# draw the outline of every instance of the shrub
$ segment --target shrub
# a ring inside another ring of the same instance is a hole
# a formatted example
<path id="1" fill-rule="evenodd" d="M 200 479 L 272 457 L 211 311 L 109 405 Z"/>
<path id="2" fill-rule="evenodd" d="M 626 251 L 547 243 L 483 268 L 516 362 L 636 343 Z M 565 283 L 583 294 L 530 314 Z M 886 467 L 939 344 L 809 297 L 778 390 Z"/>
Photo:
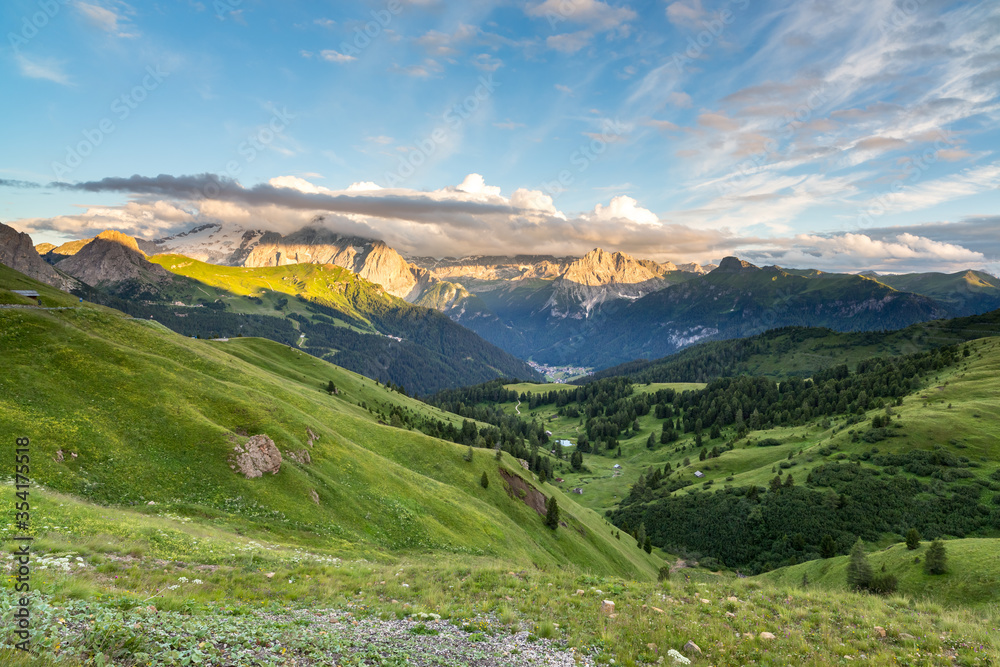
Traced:
<path id="1" fill-rule="evenodd" d="M 919 531 L 915 528 L 910 528 L 906 535 L 906 545 L 908 550 L 914 550 L 918 548 L 920 543 L 920 535 Z"/>
<path id="2" fill-rule="evenodd" d="M 930 545 L 925 556 L 924 567 L 927 573 L 933 575 L 938 575 L 946 572 L 947 556 L 944 544 L 940 539 L 935 539 Z"/>
<path id="3" fill-rule="evenodd" d="M 897 577 L 889 573 L 880 572 L 872 576 L 872 578 L 868 586 L 868 590 L 875 594 L 884 595 L 888 595 L 894 593 L 897 589 Z"/>
<path id="4" fill-rule="evenodd" d="M 781 444 L 781 442 L 774 438 L 765 438 L 758 441 L 757 444 L 758 447 L 766 447 L 777 446 Z"/>
<path id="5" fill-rule="evenodd" d="M 666 581 L 670 579 L 670 570 L 669 566 L 661 566 L 658 571 L 658 581 Z"/>
<path id="6" fill-rule="evenodd" d="M 487 489 L 489 486 L 489 479 L 487 473 L 484 471 L 481 478 L 481 484 L 482 488 Z"/>

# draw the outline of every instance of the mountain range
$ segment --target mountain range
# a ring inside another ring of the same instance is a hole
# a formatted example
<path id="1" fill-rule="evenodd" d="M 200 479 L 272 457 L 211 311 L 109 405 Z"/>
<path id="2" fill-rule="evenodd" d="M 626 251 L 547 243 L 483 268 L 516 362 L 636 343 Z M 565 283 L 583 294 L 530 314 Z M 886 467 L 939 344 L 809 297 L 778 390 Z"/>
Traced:
<path id="1" fill-rule="evenodd" d="M 737 258 L 725 258 L 719 265 L 654 261 L 596 248 L 580 258 L 539 255 L 446 257 L 406 256 L 379 240 L 339 234 L 315 225 L 287 233 L 208 223 L 180 234 L 151 241 L 110 233 L 57 246 L 42 244 L 37 249 L 56 270 L 48 280 L 73 278 L 92 287 L 101 287 L 118 297 L 164 301 L 177 289 L 177 276 L 201 281 L 211 273 L 205 270 L 196 278 L 177 268 L 183 262 L 149 263 L 146 257 L 181 256 L 210 265 L 239 268 L 259 276 L 283 267 L 311 265 L 344 268 L 375 289 L 422 312 L 438 311 L 513 357 L 543 365 L 603 368 L 635 360 L 664 357 L 697 342 L 749 336 L 785 326 L 819 326 L 842 332 L 896 329 L 937 318 L 974 315 L 1000 307 L 1000 279 L 980 271 L 894 275 L 829 273 L 815 270 L 753 265 Z M 264 314 L 250 304 L 223 298 L 238 312 Z M 527 379 L 534 377 L 525 365 L 507 364 L 505 370 Z M 292 296 L 309 300 L 311 295 L 292 291 Z M 32 270 L 47 272 L 37 261 Z M 376 333 L 399 336 L 375 327 Z M 347 323 L 358 313 L 347 311 Z"/>

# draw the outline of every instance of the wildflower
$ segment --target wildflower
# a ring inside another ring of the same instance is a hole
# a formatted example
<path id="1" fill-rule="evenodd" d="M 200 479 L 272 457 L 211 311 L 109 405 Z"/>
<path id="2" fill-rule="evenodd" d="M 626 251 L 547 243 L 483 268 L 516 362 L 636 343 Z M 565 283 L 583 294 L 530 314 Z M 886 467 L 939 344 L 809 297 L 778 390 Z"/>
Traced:
<path id="1" fill-rule="evenodd" d="M 192 583 L 195 584 L 201 584 L 203 583 L 202 580 L 198 579 L 194 579 Z"/>
<path id="2" fill-rule="evenodd" d="M 179 577 L 178 581 L 180 581 L 181 583 L 185 583 L 189 581 L 188 580 L 186 577 L 182 576 L 183 577 Z"/>

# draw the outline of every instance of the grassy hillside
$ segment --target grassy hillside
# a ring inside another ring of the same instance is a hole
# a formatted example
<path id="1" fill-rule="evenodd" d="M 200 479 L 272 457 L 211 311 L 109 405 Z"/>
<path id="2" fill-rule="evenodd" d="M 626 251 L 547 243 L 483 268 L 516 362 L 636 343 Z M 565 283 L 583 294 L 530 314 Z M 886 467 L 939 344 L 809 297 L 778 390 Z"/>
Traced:
<path id="1" fill-rule="evenodd" d="M 940 665 L 991 665 L 1000 659 L 995 628 L 1000 619 L 995 608 L 953 606 L 900 594 L 888 599 L 827 589 L 821 584 L 738 578 L 679 568 L 665 582 L 637 581 L 583 572 L 575 566 L 535 569 L 516 560 L 465 555 L 392 555 L 376 560 L 287 544 L 271 535 L 229 529 L 203 516 L 183 517 L 163 506 L 144 506 L 141 511 L 101 507 L 47 489 L 34 494 L 35 571 L 32 616 L 34 659 L 14 651 L 10 624 L 0 629 L 0 665 L 189 664 L 343 665 L 348 666 L 435 664 L 567 664 L 635 666 L 653 664 L 693 640 L 703 654 L 688 653 L 695 665 L 799 664 Z M 13 614 L 14 598 L 6 578 L 0 594 L 0 614 Z M 614 617 L 601 612 L 602 599 L 616 603 Z M 4 497 L 11 496 L 9 484 L 0 484 Z"/>
<path id="2" fill-rule="evenodd" d="M 925 574 L 923 563 L 929 543 L 925 541 L 915 550 L 908 550 L 905 543 L 895 543 L 871 552 L 867 558 L 875 572 L 885 571 L 897 577 L 900 594 L 913 598 L 930 600 L 952 606 L 997 606 L 997 592 L 1000 588 L 1000 539 L 968 539 L 946 540 L 947 572 L 942 575 Z M 783 568 L 758 576 L 759 579 L 779 585 L 800 586 L 804 576 L 810 585 L 826 590 L 847 591 L 846 576 L 848 556 L 840 556 Z"/>
<path id="3" fill-rule="evenodd" d="M 743 374 L 780 378 L 795 376 L 808 377 L 820 370 L 844 363 L 853 368 L 859 361 L 876 356 L 895 356 L 1000 334 L 1000 310 L 980 315 L 919 323 L 900 330 L 844 333 L 816 327 L 785 327 L 747 338 L 700 343 L 670 356 L 655 360 L 637 360 L 601 371 L 576 382 L 580 384 L 608 377 L 625 376 L 636 382 L 691 381 L 705 381 L 718 377 Z"/>
<path id="4" fill-rule="evenodd" d="M 176 275 L 169 284 L 157 284 L 154 289 L 139 281 L 125 281 L 111 289 L 113 296 L 87 292 L 85 296 L 144 319 L 152 318 L 185 335 L 207 338 L 246 336 L 259 336 L 304 349 L 312 354 L 375 379 L 387 380 L 416 394 L 427 394 L 442 388 L 485 381 L 499 376 L 537 379 L 541 376 L 524 362 L 499 349 L 437 311 L 409 304 L 338 266 L 310 264 L 254 268 L 216 266 L 177 255 L 156 255 L 150 260 Z"/>
<path id="5" fill-rule="evenodd" d="M 950 306 L 956 315 L 969 315 L 1000 307 L 1000 279 L 984 272 L 970 270 L 951 274 L 935 273 L 905 274 L 877 276 L 877 280 L 896 289 L 925 295 Z"/>
<path id="6" fill-rule="evenodd" d="M 543 493 L 559 497 L 567 527 L 552 533 L 526 504 L 507 494 L 497 468 L 519 475 L 520 465 L 508 457 L 498 464 L 490 451 L 479 451 L 472 462 L 463 461 L 464 447 L 378 422 L 392 407 L 449 422 L 452 418 L 360 376 L 266 340 L 201 341 L 178 336 L 104 308 L 80 305 L 68 310 L 0 309 L 0 349 L 6 365 L 0 381 L 0 438 L 31 437 L 33 444 L 33 474 L 39 483 L 101 503 L 137 507 L 151 501 L 179 513 L 216 518 L 223 525 L 270 534 L 293 543 L 376 557 L 387 552 L 434 551 L 507 557 L 541 566 L 575 562 L 596 572 L 648 578 L 655 572 L 655 559 L 611 537 L 604 520 L 550 487 L 533 482 Z M 255 434 L 268 434 L 285 457 L 279 473 L 248 480 L 229 467 L 234 448 Z M 74 303 L 70 298 L 37 285 L 44 298 Z M 484 471 L 492 482 L 487 490 L 479 485 Z M 4 282 L 18 280 L 8 269 L 2 269 Z M 329 381 L 336 383 L 336 396 L 323 390 Z M 292 460 L 303 452 L 310 456 L 309 464 Z"/>

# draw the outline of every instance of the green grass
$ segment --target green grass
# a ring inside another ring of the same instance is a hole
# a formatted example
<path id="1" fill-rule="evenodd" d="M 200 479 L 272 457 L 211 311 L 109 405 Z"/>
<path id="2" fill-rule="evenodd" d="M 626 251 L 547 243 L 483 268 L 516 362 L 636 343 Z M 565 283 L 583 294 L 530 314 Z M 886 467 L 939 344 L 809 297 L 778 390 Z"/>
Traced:
<path id="1" fill-rule="evenodd" d="M 925 574 L 923 563 L 929 542 L 924 541 L 915 551 L 907 550 L 905 543 L 896 543 L 870 553 L 869 562 L 876 573 L 881 572 L 884 565 L 887 572 L 897 577 L 899 593 L 908 597 L 941 603 L 953 607 L 968 606 L 996 608 L 1000 589 L 1000 539 L 990 538 L 945 540 L 948 559 L 947 573 L 940 575 Z M 846 579 L 847 555 L 782 568 L 756 577 L 780 585 L 800 585 L 805 575 L 809 586 L 835 591 L 847 591 Z"/>
<path id="2" fill-rule="evenodd" d="M 335 552 L 292 546 L 259 534 L 242 535 L 203 517 L 182 517 L 158 506 L 140 512 L 99 507 L 52 491 L 37 490 L 33 622 L 37 663 L 0 648 L 0 664 L 82 664 L 100 654 L 157 665 L 184 665 L 184 655 L 203 655 L 212 664 L 283 664 L 291 655 L 303 658 L 333 649 L 342 656 L 337 664 L 360 665 L 367 661 L 338 641 L 337 629 L 321 623 L 332 614 L 356 618 L 404 619 L 412 635 L 437 633 L 432 613 L 464 630 L 468 641 L 520 631 L 586 655 L 600 664 L 638 665 L 654 663 L 669 650 L 694 640 L 705 654 L 694 662 L 700 665 L 792 664 L 827 665 L 854 661 L 874 665 L 990 665 L 1000 659 L 996 643 L 997 609 L 983 606 L 972 609 L 902 593 L 886 599 L 828 588 L 819 579 L 802 589 L 800 574 L 743 579 L 696 570 L 678 570 L 664 583 L 590 574 L 575 566 L 533 568 L 516 559 L 450 554 L 388 555 L 380 559 L 338 557 Z M 13 600 L 8 579 L 0 592 L 0 613 L 9 616 Z M 84 563 L 67 571 L 40 565 L 60 558 Z M 605 599 L 615 602 L 615 617 L 600 613 Z M 756 638 L 764 630 L 776 636 L 774 640 Z M 957 565 L 958 543 L 949 546 Z M 0 647 L 11 638 L 0 630 Z M 877 635 L 876 626 L 886 629 L 886 638 Z"/>
<path id="3" fill-rule="evenodd" d="M 673 474 L 693 484 L 675 493 L 687 493 L 689 489 L 716 490 L 731 486 L 766 486 L 778 472 L 791 473 L 798 483 L 804 483 L 811 469 L 831 460 L 856 458 L 876 449 L 883 453 L 942 447 L 976 462 L 975 476 L 981 479 L 1000 466 L 1000 390 L 995 379 L 1000 373 L 1000 338 L 992 337 L 969 343 L 973 355 L 954 366 L 926 379 L 925 388 L 905 398 L 902 406 L 894 408 L 901 437 L 887 439 L 874 445 L 862 441 L 854 443 L 855 434 L 868 429 L 864 422 L 849 426 L 845 417 L 797 426 L 750 432 L 747 438 L 736 441 L 736 447 L 717 458 L 700 461 L 693 434 L 685 434 L 675 443 L 646 448 L 646 441 L 651 430 L 658 437 L 661 423 L 652 413 L 640 418 L 640 433 L 620 438 L 622 456 L 584 454 L 585 472 L 577 473 L 569 469 L 568 460 L 573 448 L 564 448 L 565 460 L 556 471 L 566 489 L 581 487 L 585 493 L 575 496 L 580 503 L 601 513 L 615 506 L 641 474 L 651 466 L 661 467 L 669 461 L 672 469 L 682 468 Z M 582 420 L 558 416 L 554 405 L 543 405 L 532 411 L 521 405 L 521 415 L 528 419 L 539 418 L 553 434 L 553 439 L 568 439 L 575 443 L 583 430 Z M 731 429 L 723 429 L 722 437 L 712 440 L 705 431 L 703 448 L 710 450 L 735 437 Z M 637 391 L 669 386 L 682 391 L 685 385 L 672 384 L 635 385 Z M 773 437 L 783 444 L 773 447 L 757 447 L 756 442 Z M 520 392 L 547 385 L 510 385 Z M 883 411 L 873 409 L 863 418 L 867 421 Z M 513 412 L 514 403 L 505 403 L 503 409 Z M 695 478 L 694 471 L 704 472 L 705 477 Z M 690 465 L 682 466 L 686 457 Z"/>
<path id="4" fill-rule="evenodd" d="M 600 573 L 649 578 L 655 575 L 657 560 L 610 537 L 604 520 L 551 487 L 536 484 L 547 495 L 556 494 L 569 526 L 552 533 L 532 509 L 505 492 L 497 467 L 521 474 L 519 465 L 508 456 L 498 464 L 490 451 L 479 451 L 471 464 L 463 461 L 464 447 L 379 423 L 376 413 L 395 405 L 448 422 L 456 418 L 289 347 L 263 340 L 199 341 L 168 333 L 109 310 L 86 306 L 66 311 L 0 310 L 0 346 L 6 369 L 0 380 L 0 438 L 31 437 L 33 445 L 32 473 L 39 483 L 104 504 L 139 507 L 151 501 L 183 514 L 212 516 L 235 529 L 265 532 L 293 543 L 374 557 L 391 552 L 436 552 L 507 557 L 542 566 L 576 563 Z M 248 481 L 229 467 L 234 446 L 261 432 L 272 438 L 285 458 L 280 473 Z M 287 454 L 306 450 L 313 463 L 298 464 Z M 341 393 L 332 397 L 322 389 L 332 379 Z M 479 482 L 484 471 L 494 483 L 485 491 Z M 320 436 L 310 447 L 308 433 Z"/>
<path id="5" fill-rule="evenodd" d="M 469 641 L 496 633 L 529 632 L 608 665 L 648 665 L 692 639 L 705 652 L 696 665 L 796 664 L 989 665 L 1000 661 L 996 640 L 1000 614 L 987 595 L 996 588 L 995 540 L 949 541 L 952 572 L 930 581 L 912 566 L 912 554 L 899 545 L 872 555 L 874 565 L 899 568 L 901 594 L 886 599 L 839 590 L 839 558 L 800 565 L 817 569 L 805 590 L 794 567 L 750 580 L 697 569 L 676 570 L 667 582 L 655 582 L 660 555 L 648 556 L 625 534 L 618 540 L 602 517 L 576 503 L 623 491 L 628 476 L 653 461 L 683 458 L 673 447 L 645 450 L 650 417 L 641 419 L 643 431 L 623 444 L 623 477 L 589 481 L 585 496 L 567 495 L 554 485 L 541 485 L 507 456 L 498 465 L 490 451 L 477 451 L 471 464 L 462 459 L 466 448 L 380 423 L 375 413 L 393 405 L 443 420 L 457 419 L 294 349 L 256 338 L 214 342 L 189 339 L 86 303 L 74 310 L 0 309 L 0 438 L 31 437 L 33 488 L 31 492 L 37 660 L 13 653 L 8 626 L 0 631 L 0 665 L 99 664 L 98 654 L 126 663 L 181 664 L 195 657 L 210 663 L 279 664 L 334 650 L 342 665 L 372 664 L 338 639 L 335 628 L 315 632 L 316 612 L 406 620 L 416 630 L 433 613 L 467 629 Z M 997 342 L 982 341 L 964 367 L 949 370 L 901 408 L 908 445 L 930 446 L 944 435 L 991 462 L 976 471 L 984 475 L 995 469 Z M 859 452 L 846 431 L 810 427 L 767 433 L 789 441 L 776 448 L 757 448 L 750 441 L 704 466 L 714 478 L 729 472 L 747 479 L 770 477 L 770 465 L 800 448 L 836 441 Z M 308 449 L 314 463 L 300 466 L 286 457 L 280 473 L 246 481 L 227 466 L 232 444 L 260 431 L 272 436 L 282 452 Z M 550 532 L 535 512 L 505 492 L 497 470 L 503 467 L 557 498 L 566 526 Z M 0 268 L 2 283 L 38 290 L 53 303 L 78 307 L 76 300 Z M 0 615 L 10 618 L 13 580 L 5 576 L 0 592 Z M 12 517 L 13 486 L 0 483 L 0 510 Z M 605 473 L 615 459 L 587 456 L 587 465 Z M 556 434 L 572 431 L 577 420 L 548 420 Z M 52 565 L 60 558 L 85 564 L 67 573 Z M 0 536 L 8 553 L 14 524 L 4 522 Z M 604 598 L 616 602 L 614 619 L 600 613 Z M 322 388 L 331 379 L 342 393 L 330 397 Z M 478 482 L 485 471 L 492 482 L 485 491 Z M 225 656 L 214 639 L 228 637 Z M 773 632 L 775 640 L 743 637 Z M 310 448 L 306 429 L 320 436 Z"/>

